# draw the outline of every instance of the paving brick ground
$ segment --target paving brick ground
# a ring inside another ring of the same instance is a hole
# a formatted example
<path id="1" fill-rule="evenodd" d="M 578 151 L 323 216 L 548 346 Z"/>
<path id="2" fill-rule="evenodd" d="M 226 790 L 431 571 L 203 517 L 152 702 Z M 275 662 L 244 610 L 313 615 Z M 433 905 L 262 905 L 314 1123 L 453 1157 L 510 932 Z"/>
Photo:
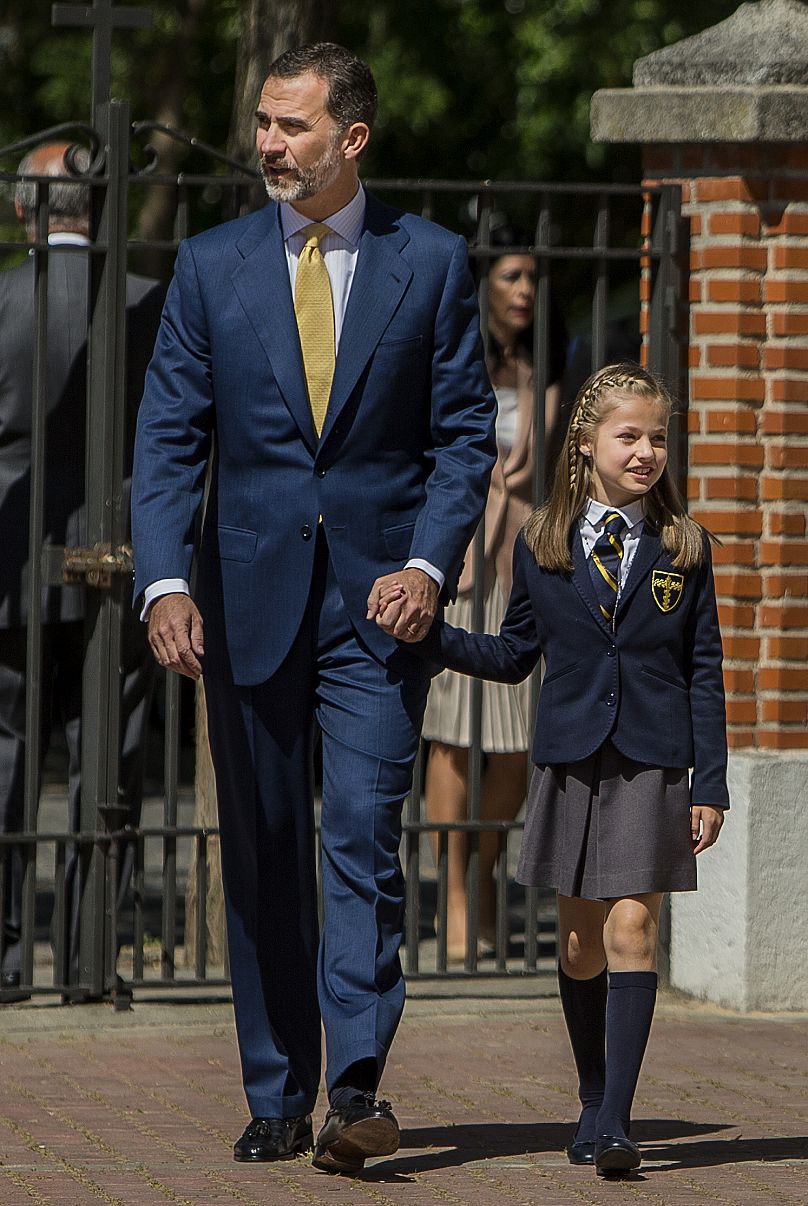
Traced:
<path id="1" fill-rule="evenodd" d="M 642 1173 L 625 1182 L 603 1183 L 590 1170 L 569 1167 L 562 1152 L 575 1112 L 571 1063 L 557 1001 L 533 989 L 527 997 L 419 999 L 410 1003 L 382 1088 L 394 1101 L 403 1130 L 401 1150 L 353 1180 L 316 1173 L 304 1158 L 269 1166 L 235 1165 L 230 1149 L 245 1121 L 230 1008 L 225 1004 L 137 1003 L 130 1015 L 115 1015 L 106 1005 L 60 1009 L 47 1001 L 0 1010 L 0 1206 L 167 1206 L 243 1205 L 248 1206 L 435 1206 L 454 1203 L 541 1206 L 637 1202 L 651 1206 L 808 1204 L 808 1015 L 739 1015 L 662 998 L 636 1104 L 634 1134 L 643 1147 Z"/>

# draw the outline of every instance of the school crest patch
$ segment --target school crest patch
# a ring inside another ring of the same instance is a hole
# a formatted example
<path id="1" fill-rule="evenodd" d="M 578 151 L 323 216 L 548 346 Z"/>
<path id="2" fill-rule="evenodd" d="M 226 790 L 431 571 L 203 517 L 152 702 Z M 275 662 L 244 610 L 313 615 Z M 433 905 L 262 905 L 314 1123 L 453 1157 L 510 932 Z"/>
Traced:
<path id="1" fill-rule="evenodd" d="M 684 580 L 684 574 L 667 571 L 653 571 L 651 582 L 651 591 L 654 601 L 662 612 L 666 613 L 675 609 L 681 600 L 683 594 Z"/>

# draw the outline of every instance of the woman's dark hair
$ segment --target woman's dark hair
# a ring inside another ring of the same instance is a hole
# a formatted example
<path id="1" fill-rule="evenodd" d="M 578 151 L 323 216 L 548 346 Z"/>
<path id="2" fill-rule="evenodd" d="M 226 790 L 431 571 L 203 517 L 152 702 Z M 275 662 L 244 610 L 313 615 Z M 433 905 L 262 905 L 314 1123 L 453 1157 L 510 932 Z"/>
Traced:
<path id="1" fill-rule="evenodd" d="M 305 45 L 285 51 L 268 67 L 267 78 L 296 78 L 307 73 L 313 73 L 327 83 L 326 109 L 341 131 L 355 122 L 363 122 L 371 129 L 376 115 L 378 99 L 375 81 L 370 68 L 361 60 L 345 48 L 335 43 L 320 42 Z"/>
<path id="2" fill-rule="evenodd" d="M 487 246 L 491 248 L 490 254 L 480 253 L 481 249 L 477 243 L 478 254 L 472 256 L 473 273 L 478 287 L 495 263 L 506 255 L 513 254 L 531 255 L 532 238 L 526 230 L 506 223 L 501 223 L 491 228 Z M 549 332 L 548 346 L 549 358 L 547 384 L 552 385 L 562 377 L 566 361 L 567 335 L 565 323 L 551 291 L 550 297 Z M 488 357 L 489 369 L 493 374 L 501 367 L 504 357 L 502 348 L 489 328 L 488 337 Z M 517 334 L 516 345 L 525 351 L 530 359 L 533 355 L 534 331 L 532 325 Z M 521 248 L 521 251 L 507 251 L 506 248 Z"/>

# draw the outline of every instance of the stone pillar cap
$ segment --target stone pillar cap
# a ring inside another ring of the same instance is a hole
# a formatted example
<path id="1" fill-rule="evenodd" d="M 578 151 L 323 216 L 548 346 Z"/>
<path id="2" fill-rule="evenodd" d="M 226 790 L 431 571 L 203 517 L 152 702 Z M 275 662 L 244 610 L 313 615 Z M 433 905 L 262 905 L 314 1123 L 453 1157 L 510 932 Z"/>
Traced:
<path id="1" fill-rule="evenodd" d="M 637 60 L 633 71 L 634 88 L 600 90 L 593 96 L 591 108 L 591 136 L 594 142 L 631 143 L 689 143 L 808 142 L 808 6 L 800 0 L 762 0 L 742 4 L 732 16 L 707 30 Z"/>
<path id="2" fill-rule="evenodd" d="M 808 7 L 799 0 L 760 0 L 755 3 L 744 3 L 728 18 L 711 28 L 638 59 L 633 70 L 634 86 L 668 86 L 808 85 Z"/>

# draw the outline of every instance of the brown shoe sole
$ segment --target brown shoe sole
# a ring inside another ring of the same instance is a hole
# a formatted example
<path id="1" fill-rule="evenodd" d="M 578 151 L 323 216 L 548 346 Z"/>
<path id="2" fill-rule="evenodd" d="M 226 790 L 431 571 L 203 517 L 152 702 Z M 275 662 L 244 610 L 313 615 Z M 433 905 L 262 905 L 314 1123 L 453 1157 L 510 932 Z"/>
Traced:
<path id="1" fill-rule="evenodd" d="M 366 1157 L 391 1155 L 398 1150 L 400 1143 L 400 1132 L 397 1124 L 392 1120 L 381 1118 L 372 1118 L 359 1121 L 345 1128 L 339 1138 L 321 1151 L 316 1148 L 311 1165 L 323 1171 L 354 1173 L 362 1171 Z"/>

